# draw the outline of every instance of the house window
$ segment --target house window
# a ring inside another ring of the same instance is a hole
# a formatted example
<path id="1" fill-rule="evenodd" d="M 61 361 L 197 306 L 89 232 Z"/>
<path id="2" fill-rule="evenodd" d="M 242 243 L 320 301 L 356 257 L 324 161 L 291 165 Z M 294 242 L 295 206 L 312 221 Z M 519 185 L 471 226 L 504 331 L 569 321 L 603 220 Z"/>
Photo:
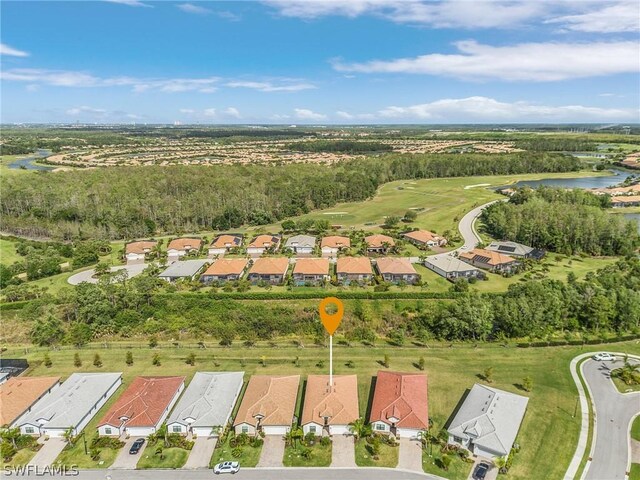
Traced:
<path id="1" fill-rule="evenodd" d="M 25 431 L 27 434 L 31 434 L 35 433 L 34 427 L 28 426 L 26 428 L 25 426 Z"/>
<path id="2" fill-rule="evenodd" d="M 105 430 L 105 434 L 107 435 L 111 435 L 112 433 L 112 429 L 108 427 L 106 427 Z"/>
<path id="3" fill-rule="evenodd" d="M 386 429 L 384 424 L 380 423 L 377 423 L 375 429 L 378 431 L 384 431 Z"/>
<path id="4" fill-rule="evenodd" d="M 311 425 L 309 428 L 309 432 L 312 433 L 316 433 L 316 427 L 315 425 Z"/>
<path id="5" fill-rule="evenodd" d="M 248 426 L 244 425 L 241 428 L 241 432 L 246 434 L 250 431 L 249 430 Z"/>
<path id="6" fill-rule="evenodd" d="M 173 432 L 176 433 L 181 433 L 182 430 L 180 425 L 174 425 L 172 429 Z"/>
<path id="7" fill-rule="evenodd" d="M 463 439 L 460 437 L 458 437 L 454 436 L 453 438 L 454 442 L 462 444 L 463 443 Z"/>

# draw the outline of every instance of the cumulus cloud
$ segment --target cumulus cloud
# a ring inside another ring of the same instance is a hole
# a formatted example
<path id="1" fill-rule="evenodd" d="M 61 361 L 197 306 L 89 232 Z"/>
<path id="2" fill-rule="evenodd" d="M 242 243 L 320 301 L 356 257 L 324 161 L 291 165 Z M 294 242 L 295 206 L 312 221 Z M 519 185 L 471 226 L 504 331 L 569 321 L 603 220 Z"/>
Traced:
<path id="1" fill-rule="evenodd" d="M 237 80 L 235 81 L 231 81 L 225 84 L 227 86 L 233 88 L 245 88 L 258 90 L 264 92 L 293 92 L 316 88 L 316 86 L 310 83 L 303 82 L 293 83 L 286 82 L 281 84 L 275 84 L 271 82 L 245 81 Z"/>
<path id="2" fill-rule="evenodd" d="M 186 3 L 182 4 L 175 5 L 182 11 L 188 13 L 202 15 L 207 15 L 212 13 L 212 10 L 204 7 L 195 5 L 190 3 Z"/>
<path id="3" fill-rule="evenodd" d="M 29 56 L 29 53 L 21 50 L 19 50 L 3 43 L 0 43 L 0 55 L 12 56 L 21 57 L 25 57 Z"/>
<path id="4" fill-rule="evenodd" d="M 377 112 L 380 118 L 395 119 L 415 119 L 432 121 L 457 122 L 492 121 L 500 122 L 541 121 L 620 121 L 637 119 L 640 112 L 636 109 L 603 108 L 578 105 L 552 106 L 535 104 L 523 101 L 510 103 L 482 96 L 474 96 L 460 99 L 443 99 L 432 102 L 407 106 L 391 106 Z"/>
<path id="5" fill-rule="evenodd" d="M 342 119 L 351 121 L 356 120 L 374 120 L 376 115 L 369 113 L 364 113 L 354 114 L 344 111 L 336 111 L 336 116 Z"/>
<path id="6" fill-rule="evenodd" d="M 182 108 L 178 110 L 180 111 L 178 112 L 185 114 L 191 114 L 195 113 L 195 111 L 194 109 L 186 108 Z"/>
<path id="7" fill-rule="evenodd" d="M 66 115 L 77 116 L 83 114 L 92 116 L 103 117 L 107 115 L 107 111 L 104 109 L 100 109 L 87 106 L 81 106 L 79 107 L 74 107 L 66 110 Z"/>
<path id="8" fill-rule="evenodd" d="M 454 43 L 460 53 L 454 54 L 429 54 L 411 58 L 402 58 L 391 60 L 375 60 L 363 63 L 350 63 L 334 62 L 334 69 L 345 72 L 382 73 L 403 73 L 437 75 L 455 77 L 472 80 L 482 80 L 495 79 L 511 81 L 554 81 L 586 77 L 640 72 L 640 47 L 636 41 L 578 43 L 528 43 L 506 46 L 498 46 L 484 45 L 472 40 Z"/>
<path id="9" fill-rule="evenodd" d="M 133 7 L 142 7 L 153 8 L 153 6 L 151 5 L 138 0 L 105 0 L 106 2 L 120 4 Z"/>
<path id="10" fill-rule="evenodd" d="M 566 30 L 595 33 L 633 32 L 640 31 L 640 4 L 635 0 L 617 2 L 615 3 L 607 3 L 601 8 L 577 14 L 560 16 L 546 21 L 546 23 L 559 24 Z"/>
<path id="11" fill-rule="evenodd" d="M 327 116 L 323 114 L 317 113 L 309 109 L 295 108 L 294 111 L 296 118 L 304 120 L 323 120 L 327 118 Z"/>
<path id="12" fill-rule="evenodd" d="M 225 109 L 223 113 L 228 116 L 236 118 L 241 118 L 241 115 L 238 109 L 234 107 L 229 107 Z"/>
<path id="13" fill-rule="evenodd" d="M 216 109 L 214 108 L 208 108 L 204 110 L 203 114 L 207 117 L 212 117 L 216 116 Z"/>

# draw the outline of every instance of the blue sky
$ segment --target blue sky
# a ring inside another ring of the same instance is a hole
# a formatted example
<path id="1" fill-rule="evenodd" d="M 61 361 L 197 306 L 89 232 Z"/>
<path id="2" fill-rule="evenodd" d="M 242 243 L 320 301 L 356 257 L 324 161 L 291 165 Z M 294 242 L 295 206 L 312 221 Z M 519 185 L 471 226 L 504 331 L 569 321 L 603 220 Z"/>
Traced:
<path id="1" fill-rule="evenodd" d="M 339 123 L 640 122 L 640 3 L 636 0 L 589 1 L 421 0 L 286 0 L 209 2 L 203 1 L 181 2 L 132 0 L 47 2 L 3 0 L 1 4 L 1 122 L 196 123 L 258 123 L 313 124 Z"/>

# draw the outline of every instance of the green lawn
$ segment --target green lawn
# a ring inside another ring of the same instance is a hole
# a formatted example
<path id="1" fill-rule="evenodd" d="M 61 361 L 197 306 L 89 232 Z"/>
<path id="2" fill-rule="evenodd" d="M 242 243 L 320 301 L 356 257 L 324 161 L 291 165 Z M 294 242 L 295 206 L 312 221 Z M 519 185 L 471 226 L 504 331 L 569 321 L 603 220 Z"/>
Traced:
<path id="1" fill-rule="evenodd" d="M 638 441 L 640 441 L 640 415 L 636 417 L 635 418 L 632 424 L 631 428 L 630 437 Z"/>
<path id="2" fill-rule="evenodd" d="M 476 376 L 490 366 L 494 368 L 494 386 L 522 395 L 515 385 L 521 382 L 523 377 L 530 376 L 534 382 L 528 408 L 518 439 L 521 449 L 509 473 L 510 479 L 558 478 L 563 475 L 574 452 L 580 428 L 580 415 L 573 417 L 577 393 L 569 371 L 569 361 L 578 354 L 602 350 L 599 346 L 531 348 L 502 347 L 497 344 L 482 344 L 476 348 L 471 345 L 455 344 L 449 349 L 447 344 L 432 343 L 431 348 L 378 346 L 370 347 L 338 345 L 334 345 L 334 368 L 336 374 L 357 374 L 361 415 L 365 415 L 373 377 L 381 367 L 378 362 L 387 353 L 390 357 L 390 368 L 399 371 L 417 371 L 413 365 L 422 355 L 426 362 L 425 370 L 429 378 L 429 404 L 430 416 L 438 426 L 444 425 L 465 391 L 480 379 Z M 161 373 L 165 375 L 186 375 L 189 379 L 197 370 L 245 371 L 247 376 L 254 374 L 300 374 L 319 373 L 324 370 L 315 366 L 319 359 L 325 359 L 325 372 L 328 365 L 328 349 L 307 344 L 305 349 L 296 348 L 289 342 L 280 342 L 277 348 L 263 346 L 247 349 L 239 345 L 226 348 L 211 346 L 207 349 L 171 348 L 158 349 L 162 363 L 161 367 L 152 366 L 151 359 L 154 352 L 143 345 L 133 349 L 134 364 L 129 368 L 125 363 L 126 349 L 119 348 L 113 342 L 107 350 L 95 346 L 80 351 L 84 365 L 78 369 L 73 366 L 74 349 L 50 351 L 53 367 L 47 369 L 42 363 L 44 349 L 30 347 L 26 355 L 31 365 L 27 375 L 58 375 L 65 377 L 76 371 L 92 371 L 91 359 L 97 350 L 101 355 L 103 363 L 102 371 L 124 371 L 125 385 L 135 376 Z M 640 346 L 633 341 L 614 345 L 618 349 L 639 355 Z M 256 465 L 259 454 L 245 447 L 243 465 Z M 222 445 L 213 456 L 216 461 L 232 459 L 230 449 Z M 24 348 L 12 344 L 5 353 L 7 357 L 24 356 Z M 186 365 L 184 360 L 191 351 L 197 355 L 196 367 Z M 267 356 L 267 367 L 262 367 L 259 363 L 262 356 Z M 354 361 L 354 369 L 345 365 L 348 359 Z M 300 368 L 292 362 L 298 355 Z M 102 412 L 92 422 L 94 428 Z"/>
<path id="3" fill-rule="evenodd" d="M 304 459 L 300 454 L 301 449 L 308 447 L 299 446 L 296 448 L 287 446 L 285 449 L 283 461 L 284 466 L 291 467 L 326 467 L 330 466 L 332 459 L 332 445 L 331 443 L 326 446 L 321 445 L 319 439 L 317 439 L 314 445 L 310 447 L 311 453 L 311 459 Z"/>
<path id="4" fill-rule="evenodd" d="M 0 458 L 0 468 L 4 468 L 6 466 L 20 466 L 25 465 L 34 457 L 37 452 L 28 448 L 24 448 L 17 451 L 16 455 L 12 458 L 10 462 L 5 462 Z"/>
<path id="5" fill-rule="evenodd" d="M 460 456 L 454 453 L 449 454 L 452 461 L 447 470 L 444 470 L 441 462 L 442 454 L 441 450 L 439 446 L 434 446 L 433 448 L 423 450 L 423 455 L 422 460 L 423 466 L 423 470 L 427 473 L 433 474 L 453 480 L 466 480 L 469 476 L 473 464 L 462 460 Z M 551 478 L 549 477 L 539 477 L 542 478 Z M 432 456 L 429 456 L 430 452 Z"/>
<path id="6" fill-rule="evenodd" d="M 381 442 L 379 459 L 375 460 L 372 456 L 370 451 L 367 447 L 369 446 L 366 440 L 362 439 L 355 442 L 355 458 L 356 464 L 360 467 L 383 467 L 394 468 L 398 465 L 399 446 L 393 447 Z"/>
<path id="7" fill-rule="evenodd" d="M 10 265 L 24 258 L 16 253 L 15 242 L 0 237 L 0 263 L 4 265 Z"/>
<path id="8" fill-rule="evenodd" d="M 157 444 L 147 444 L 147 446 L 142 453 L 137 465 L 137 469 L 152 469 L 161 468 L 168 469 L 181 468 L 186 462 L 190 452 L 182 448 L 175 447 L 169 448 L 164 448 L 161 455 L 157 455 L 156 452 Z"/>
<path id="9" fill-rule="evenodd" d="M 629 480 L 640 480 L 640 464 L 636 463 L 631 463 L 631 468 L 629 474 Z"/>
<path id="10" fill-rule="evenodd" d="M 230 434 L 223 442 L 219 442 L 217 445 L 210 462 L 211 469 L 215 464 L 227 461 L 238 461 L 242 467 L 255 467 L 259 460 L 262 449 L 262 446 L 258 447 L 253 447 L 249 445 L 243 446 L 241 455 L 238 457 L 234 457 L 231 453 L 233 449 L 229 445 L 229 440 L 231 436 Z"/>

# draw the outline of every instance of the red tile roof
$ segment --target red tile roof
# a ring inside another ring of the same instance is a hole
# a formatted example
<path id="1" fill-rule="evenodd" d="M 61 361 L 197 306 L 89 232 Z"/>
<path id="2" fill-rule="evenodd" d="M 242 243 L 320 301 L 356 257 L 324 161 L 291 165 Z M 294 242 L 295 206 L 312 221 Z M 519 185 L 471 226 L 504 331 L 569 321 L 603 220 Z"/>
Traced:
<path id="1" fill-rule="evenodd" d="M 394 423 L 388 419 L 394 417 L 398 420 L 395 424 L 398 428 L 423 429 L 428 428 L 427 376 L 423 374 L 379 371 L 377 377 L 370 417 L 370 422 L 380 421 L 390 425 Z"/>
<path id="2" fill-rule="evenodd" d="M 166 249 L 171 250 L 171 249 L 180 250 L 184 250 L 188 247 L 191 249 L 200 249 L 202 243 L 202 239 L 188 238 L 179 238 L 171 241 Z"/>
<path id="3" fill-rule="evenodd" d="M 444 239 L 440 236 L 429 231 L 423 230 L 416 230 L 403 234 L 403 236 L 412 240 L 422 243 L 426 243 L 432 241 L 438 243 Z"/>
<path id="4" fill-rule="evenodd" d="M 238 258 L 232 259 L 217 259 L 202 275 L 240 275 L 246 267 L 249 261 L 248 259 Z"/>
<path id="5" fill-rule="evenodd" d="M 308 375 L 301 422 L 302 426 L 312 422 L 322 425 L 324 424 L 324 417 L 328 418 L 327 425 L 346 425 L 359 418 L 359 410 L 357 380 L 357 375 L 333 375 L 333 388 L 329 388 L 329 375 Z"/>
<path id="6" fill-rule="evenodd" d="M 60 381 L 60 377 L 12 377 L 0 386 L 0 427 L 11 424 L 26 411 L 51 388 Z"/>
<path id="7" fill-rule="evenodd" d="M 288 269 L 289 263 L 288 258 L 280 257 L 263 257 L 255 260 L 254 265 L 249 269 L 249 274 L 268 275 L 285 275 Z"/>
<path id="8" fill-rule="evenodd" d="M 392 237 L 385 235 L 379 234 L 376 234 L 365 237 L 364 241 L 368 246 L 370 248 L 382 248 L 386 243 L 390 247 L 394 247 L 395 243 Z"/>
<path id="9" fill-rule="evenodd" d="M 376 262 L 378 270 L 380 274 L 413 275 L 418 274 L 408 258 L 388 257 L 378 258 Z"/>
<path id="10" fill-rule="evenodd" d="M 325 258 L 302 258 L 297 260 L 292 274 L 313 275 L 329 275 L 329 260 Z"/>
<path id="11" fill-rule="evenodd" d="M 373 274 L 371 264 L 369 258 L 365 257 L 342 257 L 337 259 L 337 263 L 336 272 L 339 274 Z"/>
<path id="12" fill-rule="evenodd" d="M 322 239 L 321 244 L 321 248 L 327 247 L 330 248 L 350 248 L 350 238 L 342 236 L 327 236 Z"/>
<path id="13" fill-rule="evenodd" d="M 131 253 L 136 254 L 141 254 L 146 253 L 145 250 L 151 250 L 157 245 L 157 241 L 138 241 L 132 242 L 127 244 L 125 249 L 127 254 Z"/>
<path id="14" fill-rule="evenodd" d="M 226 248 L 237 247 L 241 245 L 242 241 L 242 236 L 240 235 L 220 234 L 211 244 L 211 248 Z"/>
<path id="15" fill-rule="evenodd" d="M 460 254 L 459 257 L 472 261 L 478 261 L 494 266 L 498 265 L 507 264 L 516 261 L 513 257 L 484 249 L 473 249 L 472 251 L 466 252 Z"/>
<path id="16" fill-rule="evenodd" d="M 254 248 L 268 248 L 272 246 L 277 246 L 280 242 L 280 237 L 275 236 L 271 235 L 267 235 L 263 234 L 264 235 L 259 235 L 253 239 L 253 241 L 247 247 Z"/>
<path id="17" fill-rule="evenodd" d="M 104 416 L 98 426 L 108 425 L 119 427 L 122 423 L 122 417 L 127 417 L 126 426 L 131 427 L 149 427 L 157 425 L 167 408 L 185 380 L 184 376 L 166 376 L 164 377 L 136 377 L 133 381 Z"/>

